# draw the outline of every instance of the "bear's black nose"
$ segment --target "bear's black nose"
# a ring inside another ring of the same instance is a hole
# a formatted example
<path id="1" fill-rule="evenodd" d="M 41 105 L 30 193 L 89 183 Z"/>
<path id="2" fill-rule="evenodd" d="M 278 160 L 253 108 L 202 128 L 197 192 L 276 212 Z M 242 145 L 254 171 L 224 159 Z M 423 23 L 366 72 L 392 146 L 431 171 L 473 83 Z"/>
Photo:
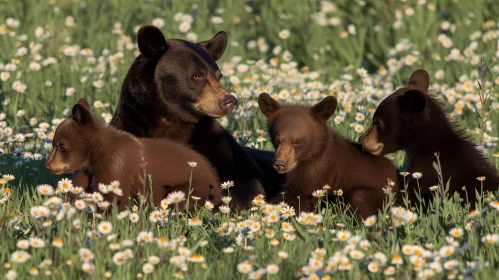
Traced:
<path id="1" fill-rule="evenodd" d="M 281 172 L 285 170 L 287 166 L 285 162 L 281 160 L 276 160 L 274 164 L 274 166 L 273 166 L 276 171 Z"/>
<path id="2" fill-rule="evenodd" d="M 230 95 L 228 95 L 224 97 L 220 103 L 221 107 L 225 109 L 229 109 L 235 107 L 237 104 L 237 100 L 234 96 Z"/>

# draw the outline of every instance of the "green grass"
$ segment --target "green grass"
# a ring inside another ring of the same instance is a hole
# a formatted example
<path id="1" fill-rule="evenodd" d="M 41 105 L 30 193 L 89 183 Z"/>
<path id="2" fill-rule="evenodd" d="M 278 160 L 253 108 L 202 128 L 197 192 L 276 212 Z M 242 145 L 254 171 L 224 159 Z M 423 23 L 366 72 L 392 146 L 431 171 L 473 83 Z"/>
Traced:
<path id="1" fill-rule="evenodd" d="M 255 273 L 273 264 L 279 267 L 279 273 L 262 275 L 268 279 L 299 279 L 307 268 L 322 261 L 325 271 L 339 265 L 339 251 L 348 256 L 342 268 L 328 274 L 339 279 L 424 278 L 422 274 L 433 270 L 435 279 L 495 279 L 499 269 L 497 197 L 491 194 L 480 201 L 476 216 L 452 200 L 436 197 L 426 214 L 414 207 L 403 217 L 419 217 L 410 223 L 397 223 L 397 215 L 384 208 L 371 228 L 357 222 L 345 205 L 338 203 L 317 211 L 320 222 L 302 224 L 294 217 L 280 218 L 274 223 L 269 222 L 271 215 L 280 215 L 278 210 L 263 205 L 242 213 L 214 214 L 200 206 L 194 211 L 177 216 L 168 213 L 168 223 L 151 222 L 149 203 L 137 203 L 139 222 L 133 223 L 129 218 L 119 219 L 115 209 L 108 218 L 92 214 L 89 208 L 82 210 L 67 210 L 68 204 L 51 205 L 52 214 L 43 218 L 34 217 L 31 211 L 35 207 L 56 199 L 43 196 L 35 190 L 40 183 L 56 186 L 61 178 L 48 173 L 43 166 L 50 149 L 50 134 L 78 98 L 85 97 L 93 105 L 92 112 L 107 121 L 113 113 L 119 96 L 121 83 L 137 52 L 135 45 L 135 31 L 137 26 L 165 21 L 160 28 L 167 38 L 198 38 L 194 41 L 208 40 L 221 29 L 229 33 L 229 45 L 219 64 L 224 76 L 223 85 L 241 101 L 235 112 L 219 120 L 243 144 L 271 150 L 264 124 L 265 120 L 254 101 L 261 92 L 268 92 L 283 102 L 315 103 L 324 96 L 335 95 L 340 105 L 330 125 L 349 139 L 357 139 L 370 124 L 373 111 L 381 100 L 404 84 L 415 69 L 424 68 L 430 73 L 432 92 L 443 101 L 459 126 L 466 129 L 474 141 L 485 147 L 492 163 L 498 168 L 499 151 L 497 147 L 499 107 L 497 86 L 499 82 L 498 7 L 493 0 L 473 1 L 436 0 L 421 5 L 416 1 L 335 1 L 333 6 L 316 1 L 179 1 L 14 1 L 0 0 L 0 114 L 0 153 L 0 175 L 13 174 L 15 178 L 2 186 L 2 192 L 10 190 L 10 196 L 0 195 L 1 277 L 16 270 L 18 279 L 25 279 L 37 269 L 41 277 L 63 279 L 91 278 L 95 279 L 170 278 L 181 270 L 186 279 L 249 278 L 236 269 L 249 263 Z M 32 257 L 23 264 L 11 259 L 18 242 L 32 237 L 42 238 L 45 243 L 43 248 L 26 248 Z M 113 263 L 113 255 L 126 249 L 123 245 L 115 251 L 109 247 L 128 239 L 134 241 L 130 248 L 133 256 L 122 265 Z M 179 247 L 190 249 L 193 255 L 203 255 L 204 262 L 179 261 L 180 267 L 173 264 L 181 253 Z M 113 239 L 96 234 L 101 221 L 109 221 L 113 226 Z M 136 242 L 139 232 L 150 232 L 158 239 L 153 243 Z M 146 274 L 142 269 L 152 255 L 159 258 L 152 274 Z M 94 258 L 86 261 L 79 255 L 79 249 L 89 247 Z M 403 167 L 404 153 L 391 154 L 396 166 Z M 438 251 L 452 245 L 455 252 L 443 258 Z M 454 228 L 463 229 L 463 235 L 452 240 L 448 238 Z M 350 250 L 359 250 L 365 255 L 358 260 L 349 257 Z M 188 218 L 201 218 L 202 226 L 189 226 Z M 181 22 L 192 21 L 189 32 L 180 31 Z M 394 253 L 402 256 L 403 264 L 392 264 Z M 396 273 L 390 277 L 382 271 L 392 265 Z M 358 236 L 341 241 L 345 231 Z M 94 266 L 89 273 L 83 271 L 84 262 Z M 51 245 L 59 237 L 64 245 L 60 248 Z M 294 231 L 285 233 L 286 222 L 294 226 Z M 362 78 L 358 71 L 366 68 L 370 75 Z M 278 35 L 284 30 L 289 31 L 289 39 Z M 161 237 L 170 248 L 160 249 Z M 325 249 L 313 258 L 311 253 L 319 248 Z M 402 252 L 410 249 L 417 252 L 409 256 Z M 487 66 L 485 70 L 478 64 L 482 58 Z M 387 259 L 385 264 L 378 253 L 383 253 Z M 219 232 L 227 224 L 226 235 Z M 460 262 L 450 269 L 451 261 Z M 238 226 L 245 221 L 248 228 Z M 57 194 L 63 201 L 66 195 Z"/>

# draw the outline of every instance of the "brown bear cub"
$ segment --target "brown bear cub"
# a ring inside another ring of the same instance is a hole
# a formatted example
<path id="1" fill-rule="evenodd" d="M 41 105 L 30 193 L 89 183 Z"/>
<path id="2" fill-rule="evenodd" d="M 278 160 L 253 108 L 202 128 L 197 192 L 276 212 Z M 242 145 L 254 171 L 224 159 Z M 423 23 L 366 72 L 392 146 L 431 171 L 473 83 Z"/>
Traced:
<path id="1" fill-rule="evenodd" d="M 99 183 L 108 184 L 115 180 L 120 181 L 120 187 L 123 191 L 123 195 L 118 197 L 117 203 L 120 210 L 124 210 L 130 198 L 136 198 L 139 193 L 144 194 L 149 202 L 151 188 L 147 175 L 151 174 L 152 184 L 152 198 L 155 206 L 159 206 L 162 199 L 166 198 L 167 194 L 174 191 L 183 191 L 187 197 L 191 185 L 192 191 L 191 196 L 200 197 L 203 201 L 210 200 L 217 205 L 221 200 L 221 192 L 220 183 L 215 171 L 209 162 L 203 157 L 194 151 L 178 143 L 162 139 L 139 139 L 128 133 L 111 127 L 107 127 L 93 116 L 85 99 L 80 99 L 72 110 L 72 115 L 66 119 L 57 127 L 52 144 L 53 150 L 45 165 L 48 170 L 57 175 L 75 172 L 73 184 L 84 188 L 88 192 L 97 192 Z M 198 162 L 192 173 L 192 186 L 189 182 L 191 169 L 187 162 Z M 111 196 L 104 195 L 105 200 L 111 201 Z M 77 175 L 82 173 L 88 175 L 89 181 L 86 176 Z M 190 206 L 195 205 L 194 201 L 189 201 Z M 183 210 L 186 201 L 180 205 Z"/>
<path id="2" fill-rule="evenodd" d="M 327 184 L 332 188 L 330 191 L 342 189 L 344 200 L 352 206 L 361 218 L 377 214 L 388 198 L 383 189 L 387 184 L 389 179 L 394 182 L 393 191 L 397 192 L 398 188 L 396 167 L 387 159 L 364 153 L 357 147 L 343 138 L 329 127 L 328 121 L 335 111 L 337 106 L 337 100 L 331 96 L 326 97 L 319 103 L 311 107 L 302 105 L 281 105 L 265 92 L 259 96 L 258 102 L 260 109 L 267 118 L 267 124 L 272 141 L 276 150 L 275 155 L 274 168 L 280 173 L 286 173 L 288 177 L 283 189 L 285 193 L 285 202 L 298 209 L 299 205 L 304 212 L 313 210 L 313 199 L 308 199 L 312 193 Z M 300 202 L 296 196 L 300 196 Z"/>
<path id="3" fill-rule="evenodd" d="M 430 187 L 439 185 L 439 177 L 432 163 L 437 161 L 435 153 L 439 152 L 439 156 L 444 186 L 450 178 L 449 195 L 459 192 L 462 199 L 474 205 L 476 199 L 475 190 L 481 191 L 481 182 L 476 179 L 481 176 L 487 177 L 483 183 L 483 191 L 497 191 L 499 184 L 497 172 L 466 137 L 462 131 L 456 131 L 438 101 L 428 94 L 429 82 L 429 75 L 425 70 L 419 69 L 412 74 L 407 86 L 399 89 L 382 101 L 374 113 L 372 125 L 359 139 L 365 151 L 378 156 L 401 150 L 406 151 L 408 162 L 408 173 L 422 172 L 422 176 L 419 180 L 421 196 L 428 203 L 432 196 Z M 414 206 L 417 201 L 416 196 L 418 192 L 416 179 L 411 179 L 409 196 Z M 466 191 L 462 190 L 462 186 L 466 186 Z"/>

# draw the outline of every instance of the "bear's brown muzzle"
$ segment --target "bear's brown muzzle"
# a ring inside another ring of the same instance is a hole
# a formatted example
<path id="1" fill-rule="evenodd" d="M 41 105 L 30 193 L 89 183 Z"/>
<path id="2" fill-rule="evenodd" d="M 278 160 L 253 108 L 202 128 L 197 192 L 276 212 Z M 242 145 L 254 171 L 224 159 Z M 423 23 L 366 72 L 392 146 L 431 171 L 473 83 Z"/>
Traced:
<path id="1" fill-rule="evenodd" d="M 376 156 L 380 156 L 383 155 L 383 151 L 384 147 L 383 143 L 379 142 L 373 131 L 373 126 L 371 125 L 367 131 L 361 136 L 360 136 L 358 141 L 362 146 L 362 151 L 365 152 L 372 154 Z"/>
<path id="2" fill-rule="evenodd" d="M 226 95 L 222 100 L 220 103 L 220 105 L 226 114 L 230 114 L 238 103 L 237 99 L 234 96 L 230 95 Z"/>

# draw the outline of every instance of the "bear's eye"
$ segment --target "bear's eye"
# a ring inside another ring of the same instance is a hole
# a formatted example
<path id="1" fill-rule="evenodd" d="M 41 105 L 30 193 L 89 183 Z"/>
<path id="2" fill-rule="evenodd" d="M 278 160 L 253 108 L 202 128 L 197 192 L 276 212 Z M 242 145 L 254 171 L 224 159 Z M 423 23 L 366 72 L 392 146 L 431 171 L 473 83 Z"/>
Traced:
<path id="1" fill-rule="evenodd" d="M 66 150 L 66 146 L 62 143 L 61 144 L 60 142 L 59 147 L 62 151 L 65 151 Z"/>
<path id="2" fill-rule="evenodd" d="M 293 141 L 293 144 L 298 147 L 302 145 L 302 144 L 301 140 L 300 140 L 296 139 L 298 140 Z"/>
<path id="3" fill-rule="evenodd" d="M 373 123 L 377 128 L 381 128 L 381 124 L 378 122 L 380 121 L 374 120 Z"/>
<path id="4" fill-rule="evenodd" d="M 200 79 L 203 77 L 199 74 L 194 74 L 193 77 L 195 79 Z"/>
<path id="5" fill-rule="evenodd" d="M 274 143 L 276 146 L 279 145 L 280 141 L 277 137 L 275 140 L 274 138 Z"/>

